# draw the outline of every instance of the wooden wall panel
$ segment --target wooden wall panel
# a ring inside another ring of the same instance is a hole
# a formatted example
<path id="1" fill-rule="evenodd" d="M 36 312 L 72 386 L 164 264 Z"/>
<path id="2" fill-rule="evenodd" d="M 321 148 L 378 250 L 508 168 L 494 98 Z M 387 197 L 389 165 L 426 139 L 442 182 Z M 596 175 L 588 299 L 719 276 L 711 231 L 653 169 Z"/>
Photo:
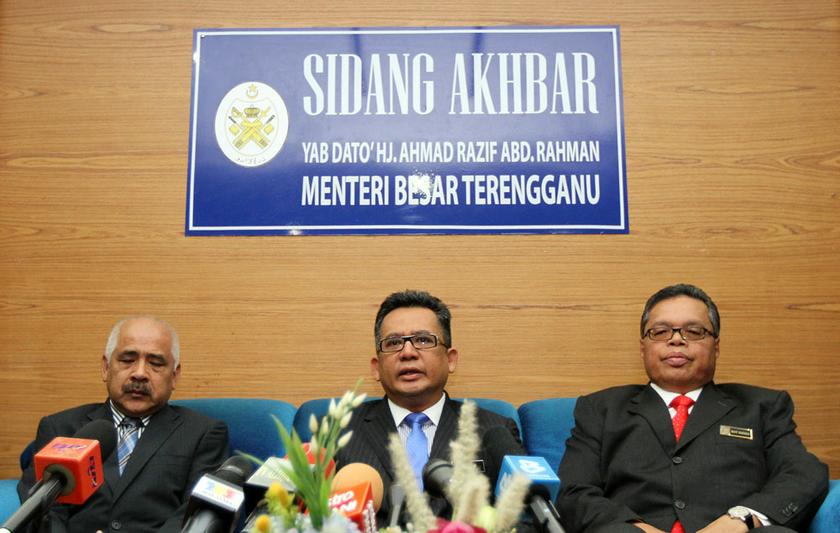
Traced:
<path id="1" fill-rule="evenodd" d="M 129 313 L 153 313 L 170 320 L 183 336 L 183 376 L 176 396 L 262 396 L 292 401 L 339 393 L 369 371 L 374 313 L 383 296 L 402 288 L 426 288 L 452 304 L 455 340 L 463 359 L 448 388 L 456 396 L 495 396 L 517 404 L 536 398 L 577 395 L 607 386 L 644 380 L 637 342 L 638 315 L 647 296 L 663 285 L 685 280 L 704 287 L 722 308 L 723 336 L 717 381 L 740 381 L 790 390 L 797 405 L 797 420 L 805 443 L 830 465 L 835 479 L 840 471 L 840 403 L 833 394 L 840 380 L 840 197 L 840 5 L 834 0 L 799 3 L 760 0 L 662 3 L 649 0 L 627 3 L 581 1 L 516 3 L 467 1 L 427 4 L 311 0 L 304 2 L 141 2 L 4 0 L 0 5 L 0 392 L 0 477 L 17 476 L 17 454 L 33 436 L 39 416 L 105 397 L 98 375 L 99 359 L 111 323 Z M 437 25 L 621 25 L 630 233 L 624 236 L 187 237 L 183 236 L 187 155 L 192 29 L 202 27 L 418 26 Z M 412 249 L 434 250 L 428 257 L 416 257 Z M 369 378 L 365 390 L 378 392 Z"/>

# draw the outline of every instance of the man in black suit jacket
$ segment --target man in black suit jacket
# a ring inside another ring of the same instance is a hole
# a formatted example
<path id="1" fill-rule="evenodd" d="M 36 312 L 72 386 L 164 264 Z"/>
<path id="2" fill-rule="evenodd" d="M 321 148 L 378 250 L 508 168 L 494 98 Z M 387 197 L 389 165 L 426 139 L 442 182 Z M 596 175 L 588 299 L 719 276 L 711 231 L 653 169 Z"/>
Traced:
<path id="1" fill-rule="evenodd" d="M 102 361 L 102 378 L 107 386 L 109 398 L 105 403 L 84 405 L 44 417 L 40 422 L 34 446 L 38 451 L 56 436 L 70 436 L 93 419 L 113 421 L 119 436 L 121 421 L 139 420 L 142 424 L 133 452 L 123 458 L 121 474 L 117 450 L 103 461 L 105 482 L 82 506 L 55 505 L 42 524 L 33 525 L 32 531 L 42 529 L 53 532 L 90 533 L 96 532 L 179 532 L 190 491 L 200 476 L 217 468 L 228 455 L 227 428 L 225 424 L 185 408 L 167 405 L 180 373 L 178 336 L 169 325 L 155 318 L 143 316 L 125 319 L 113 327 Z M 23 474 L 17 490 L 24 500 L 35 481 L 34 466 L 30 465 Z"/>
<path id="2" fill-rule="evenodd" d="M 423 426 L 431 458 L 450 459 L 449 445 L 456 437 L 461 403 L 450 399 L 443 390 L 449 374 L 455 371 L 459 354 L 452 346 L 449 309 L 441 300 L 425 292 L 404 291 L 389 295 L 379 308 L 374 329 L 376 353 L 370 360 L 372 375 L 383 387 L 386 399 L 364 403 L 354 411 L 350 425 L 353 435 L 348 444 L 339 450 L 336 459 L 339 468 L 349 463 L 360 462 L 373 466 L 382 476 L 386 495 L 377 517 L 382 526 L 389 513 L 388 488 L 395 479 L 387 447 L 389 433 L 399 432 L 405 444 L 411 429 L 403 421 L 409 413 L 425 413 L 429 419 Z M 505 427 L 511 433 L 511 454 L 525 455 L 514 420 L 478 408 L 479 431 L 483 434 L 493 427 Z M 446 500 L 431 498 L 432 511 L 439 516 L 446 513 Z M 481 456 L 478 460 L 496 463 L 500 459 Z"/>
<path id="3" fill-rule="evenodd" d="M 589 531 L 706 532 L 742 532 L 754 528 L 777 532 L 806 529 L 827 490 L 827 467 L 805 449 L 794 428 L 792 398 L 785 392 L 737 384 L 716 384 L 712 381 L 719 352 L 720 319 L 716 305 L 701 289 L 682 283 L 662 289 L 649 298 L 642 316 L 640 350 L 650 383 L 612 388 L 579 398 L 575 410 L 575 426 L 560 467 L 561 489 L 558 501 L 564 524 L 570 533 Z M 687 408 L 677 406 L 685 398 Z"/>

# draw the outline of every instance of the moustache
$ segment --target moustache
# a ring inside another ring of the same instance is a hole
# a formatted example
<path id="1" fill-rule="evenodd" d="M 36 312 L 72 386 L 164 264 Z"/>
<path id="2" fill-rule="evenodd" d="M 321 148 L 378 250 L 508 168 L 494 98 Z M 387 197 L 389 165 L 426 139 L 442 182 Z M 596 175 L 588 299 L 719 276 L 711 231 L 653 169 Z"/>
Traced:
<path id="1" fill-rule="evenodd" d="M 132 382 L 123 386 L 122 391 L 129 394 L 140 393 L 146 395 L 150 395 L 151 391 L 149 386 L 145 383 L 139 382 Z"/>

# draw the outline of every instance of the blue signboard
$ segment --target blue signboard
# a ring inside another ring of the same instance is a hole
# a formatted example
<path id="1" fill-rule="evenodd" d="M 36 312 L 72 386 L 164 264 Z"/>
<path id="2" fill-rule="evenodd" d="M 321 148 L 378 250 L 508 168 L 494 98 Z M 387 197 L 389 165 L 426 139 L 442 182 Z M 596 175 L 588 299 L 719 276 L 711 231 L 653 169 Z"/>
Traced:
<path id="1" fill-rule="evenodd" d="M 195 30 L 186 223 L 187 235 L 228 234 L 575 233 L 628 233 L 619 39 L 618 27 L 502 27 L 498 28 Z"/>

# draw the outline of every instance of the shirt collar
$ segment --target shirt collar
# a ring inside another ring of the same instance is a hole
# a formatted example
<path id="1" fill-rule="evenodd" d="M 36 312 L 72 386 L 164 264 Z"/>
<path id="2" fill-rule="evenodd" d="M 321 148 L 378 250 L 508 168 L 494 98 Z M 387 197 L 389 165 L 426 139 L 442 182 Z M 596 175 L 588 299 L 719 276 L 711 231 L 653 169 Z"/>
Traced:
<path id="1" fill-rule="evenodd" d="M 652 382 L 649 384 L 653 390 L 657 392 L 661 399 L 665 402 L 666 406 L 670 406 L 671 401 L 676 397 L 681 395 L 678 393 L 672 392 L 664 390 L 664 389 Z M 690 398 L 696 403 L 704 387 L 700 387 L 684 394 Z"/>
<path id="2" fill-rule="evenodd" d="M 446 394 L 442 394 L 440 399 L 434 404 L 427 409 L 423 411 L 435 426 L 439 424 L 446 398 Z M 389 397 L 387 400 L 389 408 L 396 426 L 399 426 L 407 415 L 411 413 L 412 411 L 399 406 L 393 402 Z"/>
<path id="3" fill-rule="evenodd" d="M 119 427 L 126 415 L 119 411 L 115 404 L 109 399 L 108 401 L 113 417 L 115 426 Z M 143 427 L 145 428 L 148 424 L 150 420 L 153 415 L 149 415 L 141 418 L 140 419 Z"/>

